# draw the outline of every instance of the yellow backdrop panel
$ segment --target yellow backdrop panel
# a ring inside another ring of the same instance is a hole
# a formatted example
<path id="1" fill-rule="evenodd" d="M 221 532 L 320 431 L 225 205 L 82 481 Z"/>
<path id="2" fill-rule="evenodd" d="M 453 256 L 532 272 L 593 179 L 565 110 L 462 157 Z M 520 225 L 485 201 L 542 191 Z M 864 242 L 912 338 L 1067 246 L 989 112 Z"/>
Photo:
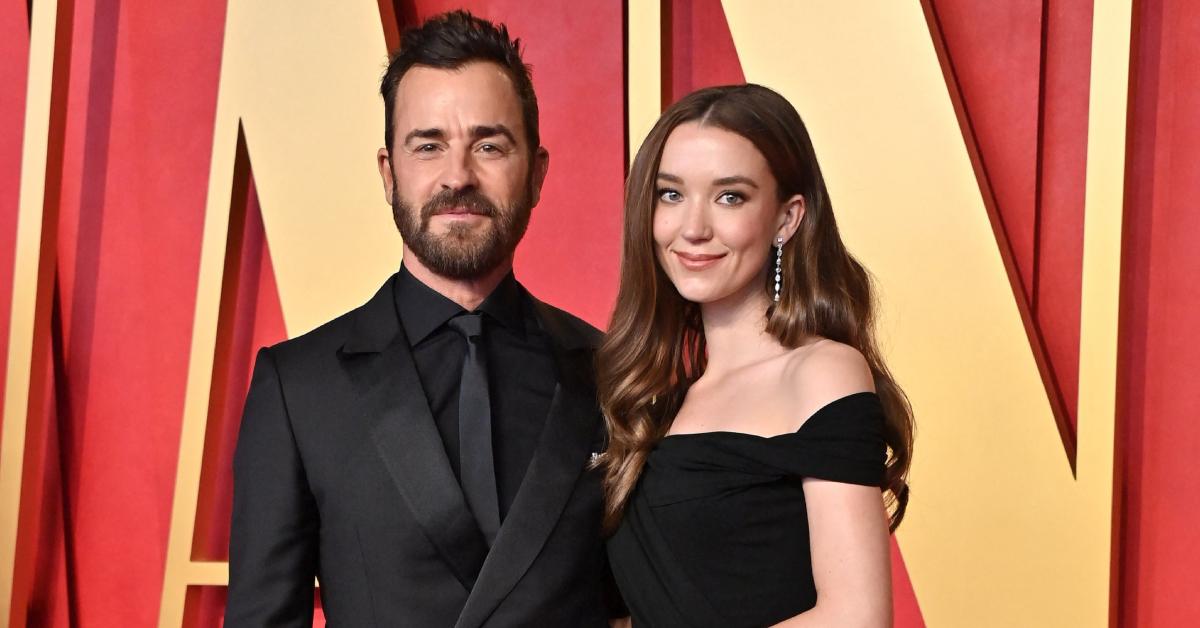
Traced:
<path id="1" fill-rule="evenodd" d="M 787 95 L 807 121 L 822 164 L 846 242 L 878 278 L 883 306 L 881 327 L 888 359 L 913 402 L 918 427 L 910 512 L 897 535 L 928 626 L 1098 626 L 1107 625 L 1112 466 L 1112 409 L 1111 350 L 1093 356 L 1108 366 L 1082 373 L 1081 389 L 1100 394 L 1101 403 L 1080 407 L 1079 479 L 1072 475 L 1014 298 L 919 2 L 725 2 L 725 10 L 747 80 L 767 85 Z M 1118 259 L 1120 178 L 1115 176 L 1118 203 L 1099 207 L 1089 193 L 1089 230 L 1104 211 L 1103 234 L 1087 233 L 1085 260 L 1097 285 L 1116 289 L 1115 264 L 1097 266 L 1098 255 Z M 1115 347 L 1115 290 L 1084 304 L 1084 346 Z M 1090 139 L 1111 150 L 1113 142 L 1100 142 L 1094 127 Z M 1124 140 L 1120 126 L 1102 132 Z M 1128 8 L 1126 4 L 1124 46 L 1128 46 Z"/>
<path id="2" fill-rule="evenodd" d="M 382 105 L 377 89 L 387 58 L 378 5 L 369 1 L 350 2 L 229 0 L 192 344 L 170 537 L 159 624 L 165 628 L 181 625 L 186 587 L 190 584 L 222 584 L 227 580 L 225 563 L 194 562 L 190 559 L 211 379 L 239 122 L 244 129 L 288 336 L 296 336 L 364 302 L 399 265 L 401 246 L 375 168 L 375 152 L 383 143 Z"/>

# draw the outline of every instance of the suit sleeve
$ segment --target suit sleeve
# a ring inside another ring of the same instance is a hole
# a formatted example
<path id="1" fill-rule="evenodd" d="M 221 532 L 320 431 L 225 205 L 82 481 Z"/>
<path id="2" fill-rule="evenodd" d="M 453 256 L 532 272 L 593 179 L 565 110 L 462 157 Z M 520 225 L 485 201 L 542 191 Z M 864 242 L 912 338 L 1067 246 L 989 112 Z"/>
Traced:
<path id="1" fill-rule="evenodd" d="M 316 576 L 319 521 L 314 499 L 310 491 L 284 400 L 277 369 L 269 349 L 261 349 L 258 354 L 242 419 L 234 460 L 234 492 L 230 547 L 229 584 L 225 622 L 227 628 L 311 626 L 313 614 L 313 583 Z"/>

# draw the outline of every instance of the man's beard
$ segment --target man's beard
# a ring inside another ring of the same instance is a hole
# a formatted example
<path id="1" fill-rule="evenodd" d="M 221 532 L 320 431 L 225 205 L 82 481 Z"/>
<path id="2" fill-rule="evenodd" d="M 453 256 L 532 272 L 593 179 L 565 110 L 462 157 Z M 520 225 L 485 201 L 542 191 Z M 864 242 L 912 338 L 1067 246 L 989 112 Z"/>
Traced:
<path id="1" fill-rule="evenodd" d="M 446 190 L 437 194 L 421 207 L 419 217 L 411 205 L 400 199 L 397 187 L 393 187 L 392 200 L 394 220 L 406 245 L 425 266 L 438 275 L 453 279 L 476 279 L 493 270 L 511 256 L 526 230 L 531 212 L 531 190 L 527 184 L 525 194 L 506 207 L 499 208 L 476 189 Z M 438 235 L 428 231 L 431 217 L 442 211 L 454 208 L 467 208 L 471 213 L 489 217 L 484 226 L 452 222 L 447 233 Z"/>

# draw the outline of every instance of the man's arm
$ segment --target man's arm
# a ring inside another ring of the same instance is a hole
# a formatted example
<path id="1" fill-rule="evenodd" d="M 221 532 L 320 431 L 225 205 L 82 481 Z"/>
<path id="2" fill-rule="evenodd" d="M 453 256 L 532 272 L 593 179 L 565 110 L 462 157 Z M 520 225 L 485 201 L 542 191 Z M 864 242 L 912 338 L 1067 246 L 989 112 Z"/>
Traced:
<path id="1" fill-rule="evenodd" d="M 230 576 L 225 621 L 226 628 L 257 627 L 311 626 L 313 613 L 313 583 L 316 572 L 319 521 L 283 398 L 275 363 L 268 349 L 261 349 L 258 354 L 241 424 L 234 462 L 234 490 L 230 548 Z"/>

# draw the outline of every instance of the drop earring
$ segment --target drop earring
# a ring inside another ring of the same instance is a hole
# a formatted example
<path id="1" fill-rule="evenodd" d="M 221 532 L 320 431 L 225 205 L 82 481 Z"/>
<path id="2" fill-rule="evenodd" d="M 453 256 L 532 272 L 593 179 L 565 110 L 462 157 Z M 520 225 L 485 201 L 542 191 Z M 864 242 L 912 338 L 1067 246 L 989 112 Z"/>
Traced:
<path id="1" fill-rule="evenodd" d="M 783 252 L 782 248 L 784 241 L 783 236 L 778 236 L 775 241 L 776 249 L 774 293 L 773 300 L 776 303 L 780 302 L 781 297 L 782 277 L 782 258 Z"/>

